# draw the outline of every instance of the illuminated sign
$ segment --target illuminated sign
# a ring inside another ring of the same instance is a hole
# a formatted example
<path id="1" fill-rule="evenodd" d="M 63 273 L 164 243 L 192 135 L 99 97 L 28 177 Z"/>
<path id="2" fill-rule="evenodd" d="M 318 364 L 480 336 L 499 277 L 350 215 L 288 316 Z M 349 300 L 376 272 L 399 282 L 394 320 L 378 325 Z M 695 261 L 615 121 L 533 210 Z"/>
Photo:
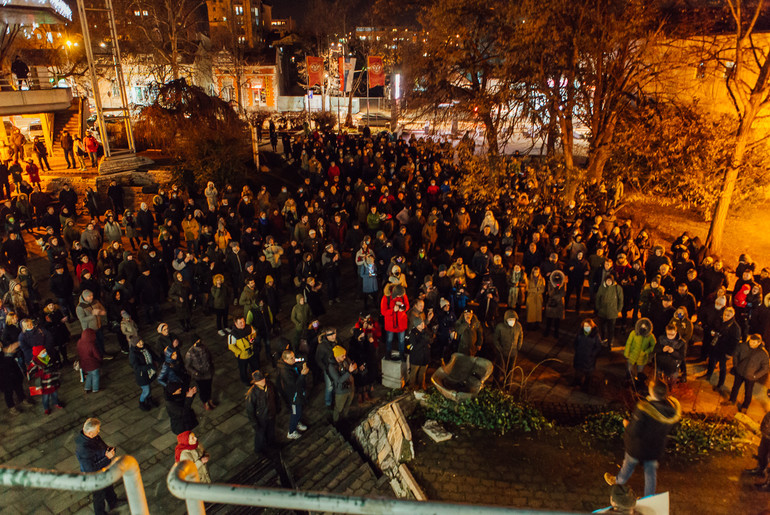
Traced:
<path id="1" fill-rule="evenodd" d="M 59 23 L 68 21 L 72 21 L 72 10 L 65 0 L 0 0 L 0 5 L 4 9 L 0 17 L 3 21 L 22 23 Z M 54 15 L 53 20 L 50 14 Z"/>

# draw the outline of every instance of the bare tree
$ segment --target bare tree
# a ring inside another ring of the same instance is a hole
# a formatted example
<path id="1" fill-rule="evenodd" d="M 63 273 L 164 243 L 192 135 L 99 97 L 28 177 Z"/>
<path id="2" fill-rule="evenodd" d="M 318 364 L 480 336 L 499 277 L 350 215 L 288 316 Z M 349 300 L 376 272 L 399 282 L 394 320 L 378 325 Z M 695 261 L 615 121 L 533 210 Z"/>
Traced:
<path id="1" fill-rule="evenodd" d="M 136 53 L 150 53 L 159 59 L 161 63 L 170 67 L 173 79 L 179 79 L 183 61 L 187 58 L 191 59 L 197 49 L 202 18 L 205 14 L 205 0 L 122 0 L 116 7 L 116 22 L 119 26 L 119 31 L 128 35 L 132 45 L 131 50 Z"/>
<path id="2" fill-rule="evenodd" d="M 766 45 L 755 40 L 756 25 L 764 6 L 764 0 L 723 0 L 729 11 L 733 27 L 731 37 L 732 43 L 726 49 L 715 40 L 713 58 L 722 74 L 739 123 L 734 136 L 734 147 L 725 168 L 721 191 L 715 207 L 705 245 L 712 251 L 719 252 L 722 246 L 725 226 L 729 209 L 746 154 L 752 143 L 752 132 L 755 121 L 770 102 L 770 52 Z"/>

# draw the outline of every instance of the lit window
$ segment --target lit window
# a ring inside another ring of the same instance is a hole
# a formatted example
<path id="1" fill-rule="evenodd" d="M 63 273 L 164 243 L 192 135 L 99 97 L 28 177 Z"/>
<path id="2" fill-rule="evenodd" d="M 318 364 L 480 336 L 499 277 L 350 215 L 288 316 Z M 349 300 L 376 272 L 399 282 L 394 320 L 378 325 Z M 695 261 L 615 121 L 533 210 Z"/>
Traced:
<path id="1" fill-rule="evenodd" d="M 139 16 L 141 16 L 141 11 L 137 10 L 135 12 L 134 10 L 134 15 L 138 17 Z"/>
<path id="2" fill-rule="evenodd" d="M 706 75 L 706 65 L 703 61 L 697 65 L 696 76 L 696 78 L 701 79 L 705 79 Z"/>
<path id="3" fill-rule="evenodd" d="M 235 14 L 238 15 L 243 15 L 243 7 L 241 6 L 235 6 L 234 9 Z"/>
<path id="4" fill-rule="evenodd" d="M 142 12 L 142 16 L 148 16 L 149 14 L 147 10 L 143 10 Z"/>
<path id="5" fill-rule="evenodd" d="M 227 17 L 225 17 L 227 16 L 223 17 L 223 21 L 227 21 Z"/>
<path id="6" fill-rule="evenodd" d="M 729 79 L 729 78 L 733 78 L 735 74 L 735 62 L 729 61 L 725 63 L 725 67 L 724 78 Z"/>

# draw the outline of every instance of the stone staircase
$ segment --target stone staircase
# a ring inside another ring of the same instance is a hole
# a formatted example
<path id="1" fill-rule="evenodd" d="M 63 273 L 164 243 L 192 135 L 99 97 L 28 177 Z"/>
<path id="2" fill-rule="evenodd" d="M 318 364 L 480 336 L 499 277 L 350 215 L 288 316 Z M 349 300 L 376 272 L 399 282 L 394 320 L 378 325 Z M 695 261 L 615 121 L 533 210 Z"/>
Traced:
<path id="1" fill-rule="evenodd" d="M 292 442 L 285 446 L 281 452 L 282 461 L 290 480 L 298 491 L 313 491 L 358 496 L 381 497 L 395 497 L 386 477 L 377 478 L 374 471 L 370 465 L 332 425 L 322 424 L 308 430 L 301 439 Z M 280 477 L 274 465 L 264 457 L 254 457 L 246 461 L 243 468 L 234 475 L 227 483 L 281 488 Z M 236 515 L 257 514 L 292 514 L 292 511 L 212 504 L 206 507 L 207 513 Z"/>
<path id="2" fill-rule="evenodd" d="M 68 131 L 73 138 L 79 133 L 79 115 L 77 103 L 73 102 L 72 107 L 64 111 L 59 111 L 54 114 L 53 141 L 53 148 L 49 150 L 49 163 L 57 175 L 64 174 L 70 174 L 78 176 L 92 172 L 95 173 L 95 169 L 89 169 L 85 172 L 80 171 L 76 168 L 67 169 L 66 161 L 64 157 L 64 153 L 60 143 L 63 132 Z"/>

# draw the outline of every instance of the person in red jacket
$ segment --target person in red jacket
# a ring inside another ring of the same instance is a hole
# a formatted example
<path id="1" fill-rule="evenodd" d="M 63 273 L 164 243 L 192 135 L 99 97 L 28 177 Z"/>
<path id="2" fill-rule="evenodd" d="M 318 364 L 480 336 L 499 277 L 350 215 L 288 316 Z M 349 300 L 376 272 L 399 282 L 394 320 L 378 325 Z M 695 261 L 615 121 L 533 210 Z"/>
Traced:
<path id="1" fill-rule="evenodd" d="M 399 355 L 402 360 L 405 358 L 405 332 L 408 326 L 408 313 L 410 309 L 410 305 L 403 286 L 399 285 L 387 285 L 391 287 L 381 299 L 381 313 L 384 318 L 384 328 L 386 332 L 386 357 L 391 357 L 391 346 L 394 338 L 398 337 L 399 345 Z"/>
<path id="2" fill-rule="evenodd" d="M 94 136 L 93 134 L 89 134 L 84 140 L 85 148 L 89 155 L 91 160 L 92 167 L 97 167 L 98 161 L 97 154 L 99 146 L 99 142 Z"/>
<path id="3" fill-rule="evenodd" d="M 77 351 L 80 367 L 85 377 L 84 386 L 86 394 L 99 392 L 100 368 L 102 364 L 103 358 L 96 345 L 96 332 L 92 329 L 88 328 L 83 331 L 77 345 Z"/>

